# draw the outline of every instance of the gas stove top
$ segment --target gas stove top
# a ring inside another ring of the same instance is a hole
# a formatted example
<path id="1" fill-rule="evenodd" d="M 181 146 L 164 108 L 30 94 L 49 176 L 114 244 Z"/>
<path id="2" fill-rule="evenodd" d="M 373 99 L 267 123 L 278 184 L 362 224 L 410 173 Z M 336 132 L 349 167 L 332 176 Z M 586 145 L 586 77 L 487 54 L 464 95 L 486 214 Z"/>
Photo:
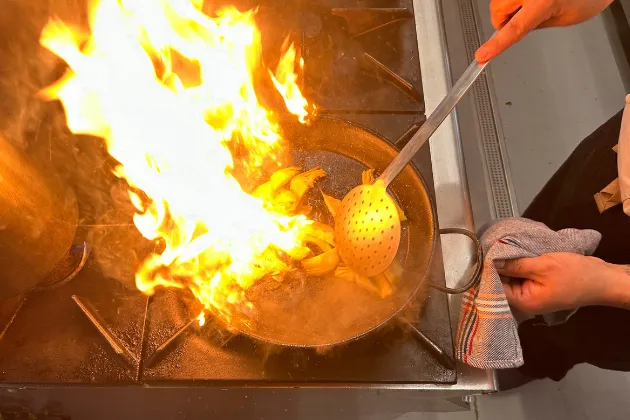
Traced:
<path id="1" fill-rule="evenodd" d="M 133 268 L 151 245 L 144 242 L 128 219 L 117 213 L 115 206 L 108 208 L 121 189 L 114 185 L 102 189 L 103 202 L 76 194 L 83 205 L 81 221 L 74 252 L 88 259 L 71 281 L 23 296 L 0 300 L 0 381 L 6 384 L 87 384 L 110 385 L 137 384 L 168 384 L 185 386 L 193 381 L 230 386 L 290 386 L 326 385 L 363 386 L 367 384 L 452 383 L 456 382 L 451 326 L 446 295 L 431 289 L 421 317 L 394 320 L 386 327 L 349 344 L 321 351 L 272 347 L 242 336 L 233 336 L 211 321 L 200 327 L 194 313 L 188 313 L 187 294 L 174 290 L 160 290 L 150 298 L 137 291 L 133 283 Z M 291 19 L 301 30 L 301 52 L 306 64 L 305 95 L 318 106 L 320 113 L 360 125 L 400 147 L 424 121 L 424 108 L 412 0 L 319 0 L 300 2 L 291 8 Z M 430 151 L 426 146 L 413 161 L 434 195 Z M 439 239 L 429 276 L 432 281 L 445 284 Z M 87 162 L 108 177 L 111 171 L 108 158 L 83 150 Z M 90 191 L 100 181 L 98 175 L 90 179 Z M 261 6 L 261 14 L 272 12 Z"/>

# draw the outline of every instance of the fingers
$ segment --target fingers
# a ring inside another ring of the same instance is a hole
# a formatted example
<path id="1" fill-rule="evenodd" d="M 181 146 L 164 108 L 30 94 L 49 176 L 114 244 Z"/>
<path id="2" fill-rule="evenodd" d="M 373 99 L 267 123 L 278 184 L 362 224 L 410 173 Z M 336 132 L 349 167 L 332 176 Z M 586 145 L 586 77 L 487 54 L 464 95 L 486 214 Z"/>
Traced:
<path id="1" fill-rule="evenodd" d="M 515 281 L 510 282 L 504 282 L 502 283 L 505 294 L 507 299 L 509 303 L 513 305 L 514 303 L 518 301 L 517 296 L 521 294 L 521 282 Z"/>
<path id="2" fill-rule="evenodd" d="M 526 293 L 527 283 L 518 281 L 512 281 L 507 283 L 503 282 L 503 286 L 506 298 L 509 304 L 513 307 L 524 313 L 530 313 L 531 300 L 527 298 Z"/>
<path id="3" fill-rule="evenodd" d="M 526 279 L 530 279 L 547 269 L 549 265 L 546 257 L 538 257 L 536 258 L 526 258 L 502 261 L 495 264 L 498 272 L 501 275 L 514 278 Z"/>
<path id="4" fill-rule="evenodd" d="M 523 0 L 491 0 L 489 5 L 491 22 L 493 26 L 496 30 L 500 30 L 523 5 Z"/>
<path id="5" fill-rule="evenodd" d="M 551 17 L 552 10 L 548 2 L 541 0 L 531 0 L 526 3 L 521 8 L 492 38 L 479 48 L 475 55 L 476 60 L 480 63 L 484 63 L 492 59 L 523 38 L 526 34 L 535 29 Z M 500 19 L 509 17 L 509 13 L 502 13 L 497 13 L 496 19 L 498 24 Z M 505 9 L 510 11 L 510 8 Z"/>
<path id="6" fill-rule="evenodd" d="M 502 276 L 510 277 L 514 280 L 506 281 L 502 281 L 504 292 L 507 300 L 510 305 L 525 313 L 529 312 L 528 307 L 531 302 L 526 296 L 527 292 L 531 287 L 532 280 L 518 280 L 521 279 L 529 279 L 534 273 L 540 269 L 538 258 L 528 258 L 526 259 L 520 259 L 501 261 L 497 270 Z"/>

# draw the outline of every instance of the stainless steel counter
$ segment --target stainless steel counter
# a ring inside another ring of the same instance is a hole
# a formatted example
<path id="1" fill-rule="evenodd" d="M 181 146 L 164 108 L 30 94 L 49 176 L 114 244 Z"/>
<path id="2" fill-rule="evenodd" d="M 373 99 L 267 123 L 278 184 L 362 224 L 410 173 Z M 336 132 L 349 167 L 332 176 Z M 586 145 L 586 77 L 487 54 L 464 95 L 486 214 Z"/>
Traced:
<path id="1" fill-rule="evenodd" d="M 516 213 L 510 180 L 505 170 L 502 138 L 496 127 L 492 104 L 492 88 L 484 76 L 451 117 L 446 120 L 433 136 L 430 142 L 440 228 L 460 227 L 475 231 L 477 225 L 496 217 L 510 216 Z M 471 61 L 479 40 L 476 28 L 475 10 L 470 0 L 414 0 L 414 4 L 423 84 L 427 114 L 431 112 L 447 92 L 452 80 L 460 74 Z M 497 389 L 494 372 L 474 369 L 459 362 L 457 384 L 450 386 L 437 386 L 426 385 L 424 389 L 438 391 L 445 398 L 491 392 Z M 464 237 L 443 237 L 444 262 L 447 284 L 452 287 L 466 281 L 474 250 Z M 459 317 L 459 298 L 453 297 L 450 302 L 451 317 L 455 334 Z M 469 173 L 474 176 L 474 189 L 469 189 Z M 468 142 L 464 148 L 462 137 Z"/>

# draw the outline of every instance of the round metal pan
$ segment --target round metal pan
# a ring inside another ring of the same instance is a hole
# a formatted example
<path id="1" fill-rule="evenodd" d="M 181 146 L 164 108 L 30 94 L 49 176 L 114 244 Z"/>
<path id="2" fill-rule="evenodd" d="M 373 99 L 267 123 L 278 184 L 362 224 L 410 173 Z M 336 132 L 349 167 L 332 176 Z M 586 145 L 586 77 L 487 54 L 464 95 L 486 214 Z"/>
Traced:
<path id="1" fill-rule="evenodd" d="M 403 309 L 422 285 L 426 283 L 438 233 L 435 206 L 422 176 L 412 165 L 408 165 L 390 187 L 390 193 L 402 208 L 409 220 L 403 224 L 400 248 L 395 260 L 403 269 L 390 296 L 383 298 L 369 292 L 351 281 L 330 276 L 312 277 L 289 275 L 279 284 L 272 280 L 259 282 L 248 291 L 248 297 L 255 307 L 253 316 L 233 319 L 230 323 L 245 334 L 270 343 L 288 346 L 314 347 L 336 345 L 359 337 L 383 325 Z M 397 153 L 396 149 L 379 136 L 357 125 L 331 118 L 321 118 L 310 127 L 292 126 L 285 129 L 286 138 L 290 141 L 293 152 L 293 164 L 308 169 L 319 166 L 326 171 L 327 177 L 317 185 L 325 193 L 341 199 L 353 188 L 361 183 L 362 171 L 372 168 L 378 173 L 386 168 Z M 321 194 L 316 187 L 307 199 L 314 210 L 310 217 L 331 225 L 335 221 L 325 207 Z"/>

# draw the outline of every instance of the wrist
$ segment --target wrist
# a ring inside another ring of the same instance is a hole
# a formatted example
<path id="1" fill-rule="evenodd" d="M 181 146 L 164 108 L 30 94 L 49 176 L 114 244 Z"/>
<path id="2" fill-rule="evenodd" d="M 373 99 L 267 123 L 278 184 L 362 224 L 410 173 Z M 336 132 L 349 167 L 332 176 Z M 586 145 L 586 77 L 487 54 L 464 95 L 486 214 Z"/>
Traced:
<path id="1" fill-rule="evenodd" d="M 599 304 L 607 306 L 619 307 L 626 309 L 630 309 L 630 266 L 626 265 L 621 265 L 607 264 L 609 268 L 602 283 L 602 298 Z"/>

